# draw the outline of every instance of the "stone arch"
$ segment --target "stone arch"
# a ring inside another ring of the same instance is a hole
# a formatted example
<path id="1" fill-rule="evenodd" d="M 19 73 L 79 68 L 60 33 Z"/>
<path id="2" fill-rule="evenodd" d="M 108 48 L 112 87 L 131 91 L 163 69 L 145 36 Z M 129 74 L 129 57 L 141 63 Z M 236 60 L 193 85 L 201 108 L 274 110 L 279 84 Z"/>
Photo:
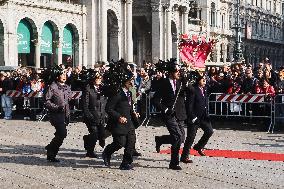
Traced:
<path id="1" fill-rule="evenodd" d="M 141 66 L 143 61 L 150 62 L 151 60 L 151 54 L 149 51 L 150 48 L 151 50 L 151 23 L 149 23 L 146 16 L 134 16 L 133 19 L 133 46 L 134 64 L 135 62 L 137 66 Z"/>
<path id="2" fill-rule="evenodd" d="M 107 38 L 107 43 L 108 47 L 107 54 L 107 60 L 109 61 L 113 60 L 115 61 L 119 59 L 119 53 L 118 36 L 119 32 L 118 19 L 116 14 L 112 9 L 108 9 L 107 14 L 107 28 L 108 33 Z"/>
<path id="3" fill-rule="evenodd" d="M 40 66 L 43 67 L 50 67 L 56 64 L 58 64 L 58 48 L 61 41 L 61 36 L 60 34 L 58 25 L 53 21 L 51 20 L 46 20 L 42 25 L 40 31 L 40 45 L 41 43 L 40 50 L 41 55 L 40 58 Z M 51 32 L 51 36 L 49 35 Z"/>
<path id="4" fill-rule="evenodd" d="M 5 66 L 5 62 L 4 55 L 5 55 L 4 50 L 4 34 L 5 32 L 4 33 L 5 28 L 4 30 L 4 25 L 1 19 L 0 20 L 0 66 Z"/>
<path id="5" fill-rule="evenodd" d="M 78 66 L 79 60 L 79 32 L 76 26 L 72 23 L 68 23 L 61 29 L 62 41 L 62 62 L 64 65 L 71 66 L 71 67 Z M 69 34 L 70 36 L 72 41 L 69 41 L 68 38 Z"/>
<path id="6" fill-rule="evenodd" d="M 23 17 L 25 18 L 20 19 L 18 23 L 17 25 L 16 23 L 17 42 L 18 56 L 18 63 L 19 65 L 28 66 L 35 66 L 35 62 L 34 58 L 35 52 L 35 45 L 37 41 L 39 35 L 38 34 L 38 29 L 35 23 L 32 19 L 28 17 Z M 24 31 L 29 32 L 26 35 L 27 39 L 22 39 L 25 37 L 24 36 L 21 30 L 22 26 L 27 30 Z"/>

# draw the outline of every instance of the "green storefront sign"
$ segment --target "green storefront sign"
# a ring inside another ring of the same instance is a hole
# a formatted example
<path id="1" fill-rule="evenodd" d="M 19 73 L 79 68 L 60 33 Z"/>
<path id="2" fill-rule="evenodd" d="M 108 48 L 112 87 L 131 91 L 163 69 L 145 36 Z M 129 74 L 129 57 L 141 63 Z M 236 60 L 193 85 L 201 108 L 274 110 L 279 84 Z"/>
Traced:
<path id="1" fill-rule="evenodd" d="M 28 21 L 24 20 L 21 20 L 18 26 L 17 31 L 17 41 L 18 53 L 30 53 L 31 41 L 31 27 Z"/>
<path id="2" fill-rule="evenodd" d="M 53 40 L 53 27 L 50 23 L 46 22 L 48 23 L 45 23 L 42 30 L 41 39 L 41 53 L 52 54 L 53 44 L 52 46 Z"/>
<path id="3" fill-rule="evenodd" d="M 64 26 L 63 35 L 63 39 L 62 50 L 62 54 L 68 55 L 72 56 L 73 54 L 73 35 L 72 28 L 70 26 L 66 26 L 65 28 Z"/>

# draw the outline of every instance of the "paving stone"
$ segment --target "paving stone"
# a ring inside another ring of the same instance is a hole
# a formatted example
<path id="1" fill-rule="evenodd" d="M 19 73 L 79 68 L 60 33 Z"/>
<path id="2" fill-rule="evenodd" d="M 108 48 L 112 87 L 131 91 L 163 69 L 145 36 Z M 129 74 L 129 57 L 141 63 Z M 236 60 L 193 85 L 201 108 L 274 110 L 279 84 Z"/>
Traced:
<path id="1" fill-rule="evenodd" d="M 190 157 L 195 162 L 192 164 L 181 164 L 183 171 L 177 171 L 169 170 L 168 167 L 170 158 L 170 154 L 159 154 L 155 152 L 154 135 L 160 135 L 167 134 L 167 128 L 154 126 L 142 127 L 138 129 L 137 136 L 143 156 L 134 159 L 134 171 L 120 171 L 119 167 L 123 153 L 123 149 L 114 154 L 111 161 L 113 166 L 110 168 L 103 167 L 103 162 L 101 158 L 102 148 L 98 146 L 95 148 L 100 158 L 96 159 L 85 158 L 82 136 L 87 133 L 87 127 L 82 123 L 72 123 L 68 128 L 68 135 L 59 151 L 58 158 L 62 161 L 58 164 L 47 163 L 44 147 L 50 142 L 55 130 L 48 122 L 37 122 L 16 120 L 4 121 L 0 120 L 0 188 L 36 188 L 34 189 L 43 188 L 118 188 L 164 188 L 214 188 L 219 189 L 230 188 L 258 188 L 262 189 L 271 188 L 284 188 L 284 180 L 283 176 L 284 168 L 284 163 L 282 162 L 233 159 L 218 157 Z M 206 148 L 213 149 L 266 152 L 284 154 L 284 134 L 268 134 L 264 132 L 254 132 L 238 130 L 216 129 Z M 200 137 L 202 132 L 199 130 L 197 134 L 197 141 Z M 105 143 L 109 143 L 113 140 L 109 137 Z M 167 149 L 170 147 L 163 144 L 162 149 Z"/>

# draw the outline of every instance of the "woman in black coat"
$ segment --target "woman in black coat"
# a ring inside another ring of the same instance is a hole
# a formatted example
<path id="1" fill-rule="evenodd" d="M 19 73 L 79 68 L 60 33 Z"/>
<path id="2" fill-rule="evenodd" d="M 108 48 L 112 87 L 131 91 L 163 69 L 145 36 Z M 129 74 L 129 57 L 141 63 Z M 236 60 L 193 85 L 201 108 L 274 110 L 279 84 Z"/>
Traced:
<path id="1" fill-rule="evenodd" d="M 88 129 L 89 133 L 88 135 L 84 135 L 83 137 L 84 143 L 84 147 L 87 152 L 85 157 L 96 158 L 97 156 L 94 152 L 94 150 L 97 140 L 99 140 L 102 147 L 104 146 L 104 131 L 105 119 L 106 115 L 105 113 L 106 97 L 104 97 L 101 93 L 101 89 L 102 77 L 97 72 L 93 71 L 88 71 L 92 73 L 88 73 L 89 77 L 89 82 L 85 87 L 83 91 L 82 100 L 83 105 L 84 121 Z"/>

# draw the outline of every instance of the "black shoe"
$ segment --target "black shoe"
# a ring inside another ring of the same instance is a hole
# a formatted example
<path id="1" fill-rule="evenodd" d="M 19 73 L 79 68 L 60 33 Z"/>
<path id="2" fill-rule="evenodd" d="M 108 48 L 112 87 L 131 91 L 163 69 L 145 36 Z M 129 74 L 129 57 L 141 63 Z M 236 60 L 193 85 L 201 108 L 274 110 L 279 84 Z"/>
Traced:
<path id="1" fill-rule="evenodd" d="M 178 165 L 171 165 L 170 163 L 169 168 L 169 169 L 176 170 L 182 170 L 182 168 Z"/>
<path id="2" fill-rule="evenodd" d="M 155 140 L 156 146 L 155 146 L 157 154 L 158 153 L 160 153 L 160 147 L 161 145 L 159 141 L 158 142 L 159 137 L 157 136 L 155 136 Z"/>
<path id="3" fill-rule="evenodd" d="M 48 162 L 57 163 L 61 162 L 59 161 L 61 160 L 54 158 L 56 157 L 49 157 L 48 155 L 47 160 Z"/>
<path id="4" fill-rule="evenodd" d="M 204 150 L 194 147 L 192 148 L 198 152 L 200 156 L 206 156 L 206 154 L 202 151 Z"/>
<path id="5" fill-rule="evenodd" d="M 136 157 L 141 156 L 143 155 L 135 150 L 132 155 L 134 156 L 138 156 Z"/>
<path id="6" fill-rule="evenodd" d="M 93 158 L 98 158 L 97 154 L 96 154 L 93 152 L 87 152 L 86 155 L 86 157 Z"/>
<path id="7" fill-rule="evenodd" d="M 101 139 L 103 140 L 99 140 L 99 144 L 103 149 L 105 145 L 105 140 Z"/>
<path id="8" fill-rule="evenodd" d="M 180 160 L 182 162 L 186 164 L 189 163 L 193 163 L 193 161 L 188 158 L 189 157 L 185 158 L 181 157 Z"/>
<path id="9" fill-rule="evenodd" d="M 106 167 L 110 167 L 110 157 L 108 157 L 105 153 L 104 151 L 102 154 L 102 158 L 104 162 L 104 164 Z"/>
<path id="10" fill-rule="evenodd" d="M 133 170 L 133 166 L 130 164 L 123 164 L 125 165 L 121 164 L 119 168 L 121 170 Z"/>

